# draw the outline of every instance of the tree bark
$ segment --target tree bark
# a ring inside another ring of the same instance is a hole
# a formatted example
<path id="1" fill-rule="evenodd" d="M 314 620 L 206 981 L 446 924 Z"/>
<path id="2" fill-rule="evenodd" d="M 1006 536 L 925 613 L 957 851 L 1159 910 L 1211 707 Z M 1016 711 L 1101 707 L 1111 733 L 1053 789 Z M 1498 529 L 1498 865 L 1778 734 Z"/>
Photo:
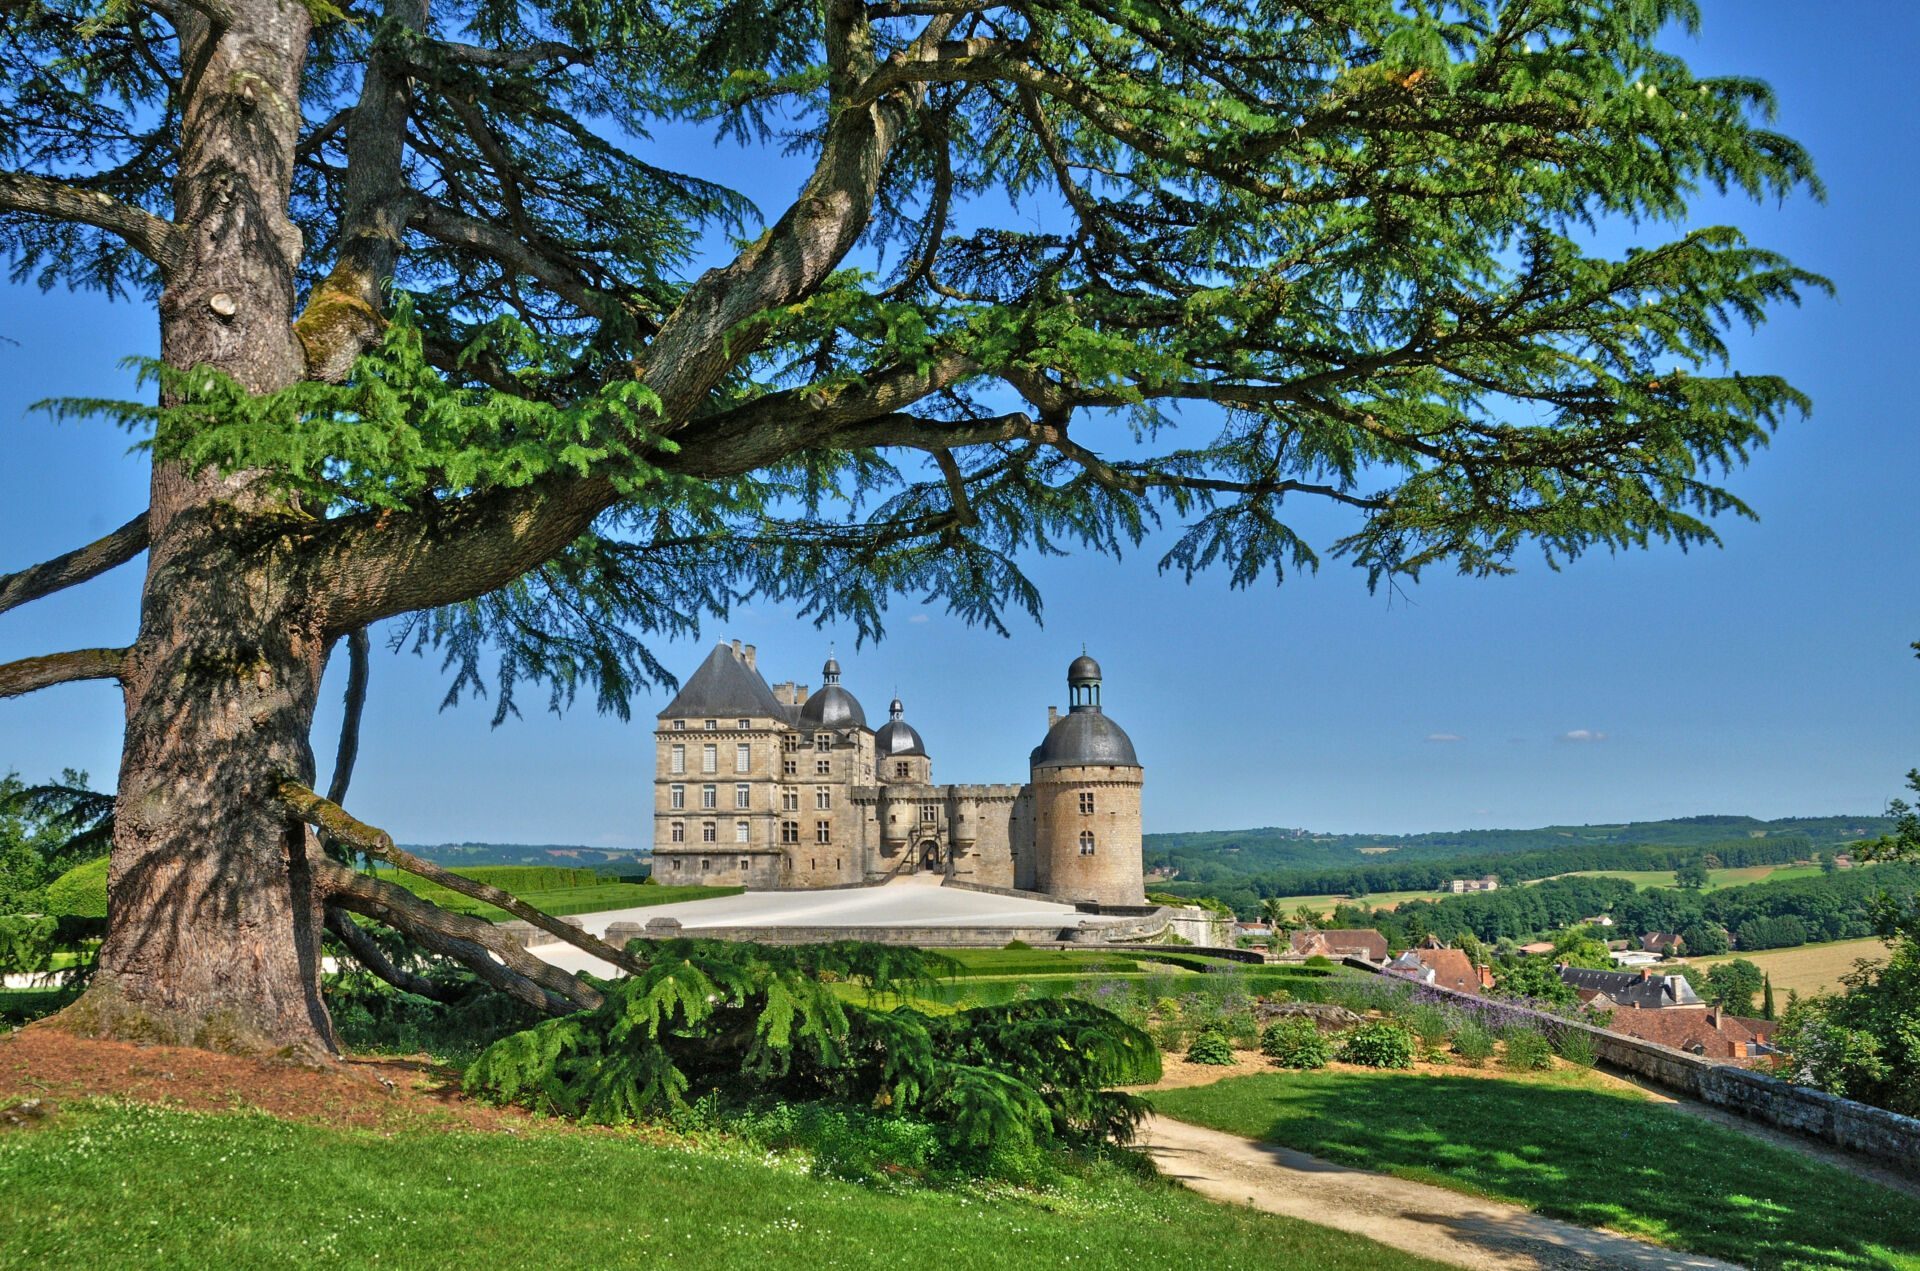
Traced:
<path id="1" fill-rule="evenodd" d="M 309 522 L 253 473 L 197 472 L 157 459 L 153 470 L 148 564 L 138 636 L 121 663 L 126 719 L 109 884 L 109 928 L 92 986 L 61 1018 L 74 1031 L 247 1052 L 327 1054 L 335 1038 L 318 990 L 323 907 L 313 885 L 314 845 L 274 797 L 282 773 L 313 774 L 309 732 L 329 642 L 287 530 Z M 305 373 L 304 356 L 291 328 L 301 237 L 288 212 L 310 18 L 307 6 L 275 0 L 236 0 L 213 19 L 200 10 L 181 13 L 181 63 L 192 69 L 183 92 L 173 218 L 189 240 L 168 275 L 159 306 L 162 359 L 175 370 L 215 367 L 256 393 L 281 389 Z"/>

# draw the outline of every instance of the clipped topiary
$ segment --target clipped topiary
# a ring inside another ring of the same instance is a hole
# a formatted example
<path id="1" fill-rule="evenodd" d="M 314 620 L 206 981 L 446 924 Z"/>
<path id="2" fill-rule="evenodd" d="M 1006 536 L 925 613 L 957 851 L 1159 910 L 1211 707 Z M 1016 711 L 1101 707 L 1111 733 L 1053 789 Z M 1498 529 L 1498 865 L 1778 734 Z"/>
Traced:
<path id="1" fill-rule="evenodd" d="M 1261 1036 L 1261 1051 L 1279 1067 L 1299 1069 L 1321 1068 L 1332 1060 L 1335 1048 L 1331 1040 L 1322 1034 L 1311 1019 L 1295 1016 L 1280 1019 L 1268 1026 Z"/>
<path id="2" fill-rule="evenodd" d="M 46 894 L 46 913 L 56 918 L 103 919 L 107 916 L 107 882 L 109 858 L 104 856 L 70 869 L 48 886 Z"/>
<path id="3" fill-rule="evenodd" d="M 1341 1048 L 1340 1058 L 1345 1062 L 1363 1066 L 1387 1069 L 1403 1069 L 1412 1067 L 1415 1051 L 1415 1039 L 1410 1029 L 1391 1021 L 1378 1021 L 1362 1025 L 1346 1035 Z"/>
<path id="4" fill-rule="evenodd" d="M 1223 1066 L 1235 1064 L 1237 1060 L 1229 1037 L 1223 1032 L 1214 1028 L 1204 1029 L 1195 1037 L 1186 1054 L 1186 1061 L 1197 1064 Z"/>

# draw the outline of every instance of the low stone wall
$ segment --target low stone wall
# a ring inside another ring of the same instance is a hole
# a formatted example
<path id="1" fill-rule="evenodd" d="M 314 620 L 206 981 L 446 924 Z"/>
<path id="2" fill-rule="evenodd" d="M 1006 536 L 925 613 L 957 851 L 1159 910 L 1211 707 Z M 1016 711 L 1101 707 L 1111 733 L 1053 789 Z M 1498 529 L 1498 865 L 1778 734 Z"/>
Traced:
<path id="1" fill-rule="evenodd" d="M 1602 1064 L 1641 1076 L 1656 1085 L 1770 1125 L 1825 1141 L 1910 1175 L 1920 1178 L 1920 1120 L 1787 1082 L 1763 1072 L 1686 1053 L 1670 1047 L 1518 1007 L 1508 1007 L 1563 1028 L 1587 1033 Z M 1425 989 L 1469 1003 L 1487 1000 L 1431 985 Z M 1347 958 L 1344 964 L 1384 975 L 1379 967 L 1360 958 Z"/>
<path id="2" fill-rule="evenodd" d="M 651 939 L 665 939 L 683 935 L 699 938 L 779 944 L 810 944 L 848 940 L 912 946 L 997 948 L 1017 939 L 1029 944 L 1051 944 L 1072 938 L 1073 931 L 1058 924 L 1018 928 L 996 928 L 924 926 L 877 927 L 873 926 L 743 926 L 682 928 L 676 923 L 670 926 L 657 920 L 649 923 L 638 935 Z"/>

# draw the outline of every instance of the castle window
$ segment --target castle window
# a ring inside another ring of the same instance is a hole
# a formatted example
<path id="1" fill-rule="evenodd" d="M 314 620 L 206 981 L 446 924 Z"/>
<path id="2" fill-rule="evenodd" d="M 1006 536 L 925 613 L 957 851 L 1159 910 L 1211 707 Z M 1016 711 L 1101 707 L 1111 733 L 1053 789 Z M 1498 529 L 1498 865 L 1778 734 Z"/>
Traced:
<path id="1" fill-rule="evenodd" d="M 671 869 L 677 872 L 682 868 L 683 862 L 676 858 L 669 862 Z"/>
<path id="2" fill-rule="evenodd" d="M 671 747 L 670 772 L 676 775 L 686 773 L 686 749 L 684 745 L 677 744 Z"/>
<path id="3" fill-rule="evenodd" d="M 906 778 L 910 776 L 910 764 L 905 761 L 900 761 L 896 763 L 896 777 L 901 778 Z"/>
<path id="4" fill-rule="evenodd" d="M 673 731 L 684 731 L 686 726 L 686 720 L 677 719 L 671 722 Z"/>
<path id="5" fill-rule="evenodd" d="M 746 871 L 749 867 L 749 862 L 748 858 L 740 858 L 739 867 L 742 871 Z"/>
<path id="6" fill-rule="evenodd" d="M 815 741 L 815 749 L 821 752 L 825 752 L 830 749 L 832 740 L 831 734 L 825 733 L 816 734 Z"/>
<path id="7" fill-rule="evenodd" d="M 712 810 L 717 808 L 717 787 L 713 785 L 703 785 L 701 789 L 701 809 L 706 810 Z"/>
<path id="8" fill-rule="evenodd" d="M 746 844 L 750 842 L 750 822 L 743 820 L 735 822 L 735 843 L 740 844 Z"/>
<path id="9" fill-rule="evenodd" d="M 743 718 L 737 721 L 737 727 L 742 730 L 750 729 L 751 725 L 751 720 Z"/>
<path id="10" fill-rule="evenodd" d="M 826 788 L 816 788 L 816 809 L 821 810 L 829 810 L 832 805 L 831 791 Z"/>
<path id="11" fill-rule="evenodd" d="M 751 786 L 743 783 L 735 785 L 735 807 L 742 810 L 751 808 Z"/>
<path id="12" fill-rule="evenodd" d="M 673 784 L 670 788 L 670 809 L 675 810 L 681 810 L 685 808 L 685 795 L 686 787 L 682 784 Z"/>
<path id="13" fill-rule="evenodd" d="M 783 761 L 782 770 L 785 776 L 797 776 L 797 761 L 789 759 Z"/>
<path id="14" fill-rule="evenodd" d="M 826 759 L 821 759 L 816 761 L 816 774 L 820 776 L 826 776 L 831 774 L 831 761 Z"/>
<path id="15" fill-rule="evenodd" d="M 717 728 L 717 720 L 709 719 L 704 721 L 704 729 L 707 731 L 715 731 Z"/>
<path id="16" fill-rule="evenodd" d="M 797 751 L 800 747 L 800 740 L 798 736 L 793 734 L 788 734 L 782 737 L 782 747 L 783 751 L 791 753 Z"/>
<path id="17" fill-rule="evenodd" d="M 710 870 L 711 865 L 711 861 L 705 858 L 701 859 L 701 868 L 703 872 Z"/>
<path id="18" fill-rule="evenodd" d="M 1079 810 L 1082 815 L 1092 815 L 1095 809 L 1094 796 L 1092 792 L 1084 792 L 1079 795 Z"/>
<path id="19" fill-rule="evenodd" d="M 831 822 L 826 820 L 816 821 L 816 842 L 820 844 L 827 844 L 831 842 Z"/>
<path id="20" fill-rule="evenodd" d="M 711 821 L 702 823 L 702 842 L 711 844 L 717 841 L 717 825 Z"/>
<path id="21" fill-rule="evenodd" d="M 680 821 L 673 821 L 670 827 L 670 841 L 677 844 L 685 842 L 685 823 Z"/>
<path id="22" fill-rule="evenodd" d="M 714 773 L 718 771 L 718 746 L 713 744 L 707 744 L 702 747 L 702 765 L 701 772 L 706 773 Z"/>
<path id="23" fill-rule="evenodd" d="M 800 840 L 800 827 L 797 821 L 788 820 L 781 822 L 781 841 L 785 844 L 798 844 Z"/>
<path id="24" fill-rule="evenodd" d="M 736 746 L 736 752 L 734 768 L 735 773 L 748 773 L 751 769 L 751 746 L 744 743 Z"/>
<path id="25" fill-rule="evenodd" d="M 1090 831 L 1082 831 L 1079 837 L 1079 850 L 1082 855 L 1094 855 L 1096 850 L 1094 834 Z"/>
<path id="26" fill-rule="evenodd" d="M 785 789 L 782 792 L 782 810 L 787 811 L 799 811 L 799 794 L 797 790 Z"/>
<path id="27" fill-rule="evenodd" d="M 923 823 L 933 824 L 937 821 L 937 807 L 930 805 L 923 805 L 920 809 L 920 818 Z"/>

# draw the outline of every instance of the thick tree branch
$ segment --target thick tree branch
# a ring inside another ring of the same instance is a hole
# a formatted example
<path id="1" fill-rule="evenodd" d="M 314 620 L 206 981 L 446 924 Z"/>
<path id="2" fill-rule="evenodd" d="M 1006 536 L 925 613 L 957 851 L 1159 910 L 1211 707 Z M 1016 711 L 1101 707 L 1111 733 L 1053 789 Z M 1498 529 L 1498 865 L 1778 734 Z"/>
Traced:
<path id="1" fill-rule="evenodd" d="M 15 573 L 0 575 L 0 613 L 63 589 L 83 583 L 124 563 L 146 549 L 148 542 L 148 514 L 144 511 L 117 529 L 96 541 Z"/>
<path id="2" fill-rule="evenodd" d="M 426 42 L 425 47 L 451 62 L 482 69 L 516 71 L 552 62 L 564 65 L 592 65 L 595 52 L 554 41 L 540 41 L 515 49 L 497 49 L 452 41 L 434 40 Z"/>
<path id="3" fill-rule="evenodd" d="M 185 259 L 191 236 L 182 227 L 133 205 L 71 183 L 31 173 L 0 170 L 0 213 L 22 213 L 90 225 L 116 235 L 154 263 L 164 276 L 174 271 Z"/>
<path id="4" fill-rule="evenodd" d="M 286 780 L 278 790 L 280 801 L 287 810 L 339 842 L 381 859 L 406 872 L 428 880 L 466 897 L 497 907 L 602 960 L 634 975 L 643 971 L 645 966 L 621 950 L 524 902 L 503 889 L 469 879 L 397 847 L 388 833 L 359 821 L 337 805 L 297 781 Z"/>
<path id="5" fill-rule="evenodd" d="M 24 659 L 0 665 L 0 698 L 18 696 L 63 683 L 93 679 L 118 678 L 127 652 L 125 648 L 92 648 Z"/>
<path id="6" fill-rule="evenodd" d="M 431 952 L 459 961 L 489 985 L 537 1008 L 557 1015 L 597 1007 L 604 999 L 596 989 L 524 950 L 492 923 L 438 908 L 394 884 L 357 872 L 322 856 L 311 863 L 315 883 L 330 905 L 369 917 L 394 928 Z"/>
<path id="7" fill-rule="evenodd" d="M 325 925 L 361 965 L 374 975 L 401 991 L 441 1002 L 452 1001 L 458 993 L 426 977 L 404 970 L 393 963 L 374 939 L 341 909 L 330 906 L 326 909 Z"/>
<path id="8" fill-rule="evenodd" d="M 602 316 L 621 305 L 618 298 L 593 286 L 577 269 L 548 255 L 533 243 L 507 229 L 420 199 L 410 213 L 407 224 L 446 246 L 474 249 L 514 273 L 535 277 L 587 316 Z M 500 173 L 503 185 L 512 179 L 511 173 Z M 643 331 L 652 329 L 650 324 L 642 324 Z"/>

